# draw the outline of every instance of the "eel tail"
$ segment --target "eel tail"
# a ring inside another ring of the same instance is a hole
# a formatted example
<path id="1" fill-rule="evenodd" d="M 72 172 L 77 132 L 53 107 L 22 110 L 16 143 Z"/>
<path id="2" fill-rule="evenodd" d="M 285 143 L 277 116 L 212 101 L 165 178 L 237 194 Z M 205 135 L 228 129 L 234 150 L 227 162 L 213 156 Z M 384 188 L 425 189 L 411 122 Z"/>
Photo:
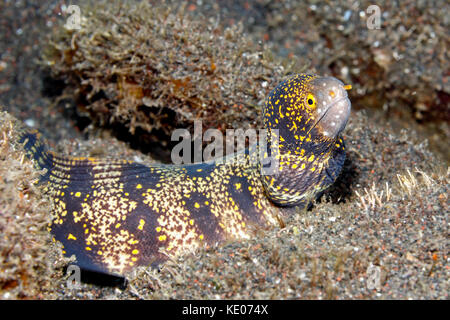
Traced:
<path id="1" fill-rule="evenodd" d="M 49 181 L 50 174 L 54 165 L 53 158 L 53 153 L 48 149 L 47 145 L 43 140 L 40 133 L 36 130 L 31 130 L 23 129 L 19 134 L 17 142 L 24 148 L 27 157 L 32 160 L 36 169 L 41 170 L 46 169 L 44 173 L 41 175 L 40 180 L 41 183 Z"/>

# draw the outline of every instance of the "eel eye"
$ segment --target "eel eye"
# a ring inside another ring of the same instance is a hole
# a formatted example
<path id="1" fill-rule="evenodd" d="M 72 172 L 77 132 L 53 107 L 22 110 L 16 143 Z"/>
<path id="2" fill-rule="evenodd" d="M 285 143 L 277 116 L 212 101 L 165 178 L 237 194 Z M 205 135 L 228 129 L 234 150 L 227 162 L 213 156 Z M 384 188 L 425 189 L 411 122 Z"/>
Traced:
<path id="1" fill-rule="evenodd" d="M 306 103 L 308 107 L 308 108 L 313 109 L 317 108 L 316 107 L 316 100 L 313 94 L 309 93 L 306 97 Z"/>

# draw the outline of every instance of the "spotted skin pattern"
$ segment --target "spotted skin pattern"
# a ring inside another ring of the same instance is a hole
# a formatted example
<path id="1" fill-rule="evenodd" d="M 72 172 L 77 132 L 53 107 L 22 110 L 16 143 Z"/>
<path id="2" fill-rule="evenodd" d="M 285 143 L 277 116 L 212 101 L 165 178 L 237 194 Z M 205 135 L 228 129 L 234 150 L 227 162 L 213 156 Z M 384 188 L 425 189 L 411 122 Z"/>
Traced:
<path id="1" fill-rule="evenodd" d="M 316 124 L 322 114 L 317 112 L 326 108 L 317 107 L 315 99 L 313 106 L 309 106 L 307 102 L 311 98 L 311 91 L 318 91 L 315 95 L 322 95 L 324 90 L 328 94 L 338 90 L 339 81 L 333 78 L 315 79 L 318 77 L 311 75 L 295 76 L 283 82 L 269 95 L 264 112 L 264 123 L 267 130 L 279 129 L 279 169 L 277 174 L 264 176 L 263 183 L 272 201 L 281 206 L 290 206 L 304 204 L 311 200 L 315 195 L 333 183 L 339 174 L 345 159 L 344 143 L 339 134 L 347 122 L 348 116 L 343 112 L 345 119 L 341 119 L 341 128 L 336 128 L 337 134 L 331 137 L 325 135 L 322 126 Z M 325 116 L 334 113 L 329 111 Z M 338 108 L 337 113 L 343 110 Z"/>
<path id="2" fill-rule="evenodd" d="M 37 167 L 47 169 L 41 180 L 52 201 L 53 220 L 49 228 L 55 239 L 62 243 L 66 256 L 75 255 L 79 266 L 85 270 L 120 275 L 138 265 L 157 265 L 174 256 L 204 245 L 213 245 L 228 239 L 245 239 L 251 237 L 255 228 L 278 226 L 282 213 L 279 207 L 305 205 L 321 191 L 333 183 L 340 171 L 345 157 L 343 141 L 338 134 L 330 137 L 324 136 L 320 121 L 316 123 L 319 114 L 307 103 L 308 94 L 315 93 L 313 83 L 317 76 L 307 75 L 297 75 L 280 84 L 269 96 L 264 111 L 264 122 L 271 138 L 275 129 L 279 129 L 279 153 L 270 149 L 264 156 L 274 156 L 279 162 L 279 171 L 271 175 L 263 175 L 256 153 L 247 151 L 234 154 L 227 161 L 209 162 L 181 166 L 173 165 L 155 165 L 149 166 L 125 160 L 106 160 L 91 158 L 73 158 L 58 155 L 48 150 L 37 132 L 23 132 L 19 140 Z M 342 130 L 347 120 L 340 124 Z"/>

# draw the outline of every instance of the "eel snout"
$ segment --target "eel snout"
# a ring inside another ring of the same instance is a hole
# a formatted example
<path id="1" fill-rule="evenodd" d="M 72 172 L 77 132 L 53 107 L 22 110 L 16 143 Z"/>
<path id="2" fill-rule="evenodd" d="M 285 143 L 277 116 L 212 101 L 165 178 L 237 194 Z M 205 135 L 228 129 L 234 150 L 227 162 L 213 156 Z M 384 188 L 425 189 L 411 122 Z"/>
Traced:
<path id="1" fill-rule="evenodd" d="M 317 116 L 318 120 L 317 123 L 322 130 L 324 135 L 330 138 L 335 138 L 345 127 L 349 118 L 351 109 L 351 103 L 348 97 L 347 90 L 351 89 L 351 85 L 345 85 L 338 79 L 331 77 L 313 79 L 313 92 L 317 98 Z"/>

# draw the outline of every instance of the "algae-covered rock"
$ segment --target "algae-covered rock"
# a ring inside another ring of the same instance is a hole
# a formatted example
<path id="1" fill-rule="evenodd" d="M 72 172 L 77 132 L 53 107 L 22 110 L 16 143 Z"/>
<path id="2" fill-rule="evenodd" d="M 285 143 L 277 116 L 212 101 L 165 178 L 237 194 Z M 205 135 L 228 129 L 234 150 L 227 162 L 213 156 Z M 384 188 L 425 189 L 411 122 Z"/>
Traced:
<path id="1" fill-rule="evenodd" d="M 68 290 L 60 273 L 32 273 L 30 285 L 47 281 L 50 275 L 57 279 L 36 297 L 83 298 L 215 299 L 232 298 L 252 299 L 257 298 L 319 298 L 363 298 L 423 298 L 448 299 L 447 242 L 450 178 L 448 169 L 428 150 L 425 143 L 413 136 L 410 130 L 396 136 L 389 126 L 371 121 L 360 111 L 352 114 L 344 136 L 346 141 L 347 159 L 341 176 L 311 210 L 296 210 L 285 223 L 286 227 L 260 231 L 252 240 L 234 241 L 185 255 L 162 266 L 160 271 L 142 267 L 129 275 L 129 285 L 122 291 L 112 288 L 83 284 L 78 290 Z M 27 160 L 20 161 L 24 154 L 10 148 L 5 150 L 1 175 L 10 177 L 1 188 L 10 188 L 0 203 L 8 209 L 2 216 L 1 227 L 15 232 L 14 244 L 31 234 L 20 232 L 34 227 L 37 221 L 47 221 L 48 206 L 38 206 L 43 196 L 28 181 L 38 174 Z M 136 152 L 128 152 L 125 144 L 95 139 L 82 142 L 62 143 L 59 149 L 65 153 L 147 160 Z M 22 212 L 23 206 L 16 188 L 10 187 L 24 184 L 28 187 L 26 194 L 31 194 L 27 208 L 40 208 L 38 219 L 24 215 L 19 224 L 10 222 L 16 212 Z M 30 272 L 30 266 L 43 266 L 41 258 L 48 248 L 44 240 L 39 240 L 38 254 L 16 265 Z M 16 127 L 2 123 L 2 130 L 14 138 Z M 2 292 L 16 297 L 14 289 L 5 285 Z M 3 258 L 3 270 L 15 271 Z M 40 239 L 48 239 L 45 228 L 40 231 Z M 11 246 L 12 242 L 3 238 L 2 247 Z M 3 149 L 10 144 L 2 142 Z M 31 250 L 25 247 L 23 254 Z M 16 260 L 22 253 L 16 252 Z M 16 200 L 10 200 L 12 193 Z"/>
<path id="2" fill-rule="evenodd" d="M 97 124 L 104 125 L 119 123 L 133 133 L 138 127 L 140 136 L 156 130 L 165 134 L 164 141 L 176 127 L 190 128 L 196 119 L 202 119 L 204 128 L 249 127 L 259 123 L 259 112 L 270 90 L 288 70 L 273 62 L 270 56 L 264 53 L 261 48 L 244 35 L 240 23 L 223 30 L 215 18 L 200 17 L 196 19 L 185 13 L 184 6 L 175 9 L 167 5 L 151 5 L 145 2 L 136 4 L 103 2 L 95 5 L 81 7 L 82 18 L 79 30 L 70 30 L 62 27 L 50 37 L 50 44 L 43 58 L 55 78 L 64 80 L 69 86 L 64 93 L 75 99 L 79 107 L 87 111 Z"/>
<path id="3" fill-rule="evenodd" d="M 15 299 L 52 297 L 50 293 L 54 292 L 53 282 L 61 277 L 62 256 L 60 248 L 52 243 L 50 235 L 47 230 L 47 226 L 51 219 L 50 211 L 51 203 L 36 184 L 38 180 L 40 173 L 35 170 L 31 161 L 26 158 L 24 151 L 14 147 L 20 123 L 7 113 L 0 111 L 0 299 Z"/>

